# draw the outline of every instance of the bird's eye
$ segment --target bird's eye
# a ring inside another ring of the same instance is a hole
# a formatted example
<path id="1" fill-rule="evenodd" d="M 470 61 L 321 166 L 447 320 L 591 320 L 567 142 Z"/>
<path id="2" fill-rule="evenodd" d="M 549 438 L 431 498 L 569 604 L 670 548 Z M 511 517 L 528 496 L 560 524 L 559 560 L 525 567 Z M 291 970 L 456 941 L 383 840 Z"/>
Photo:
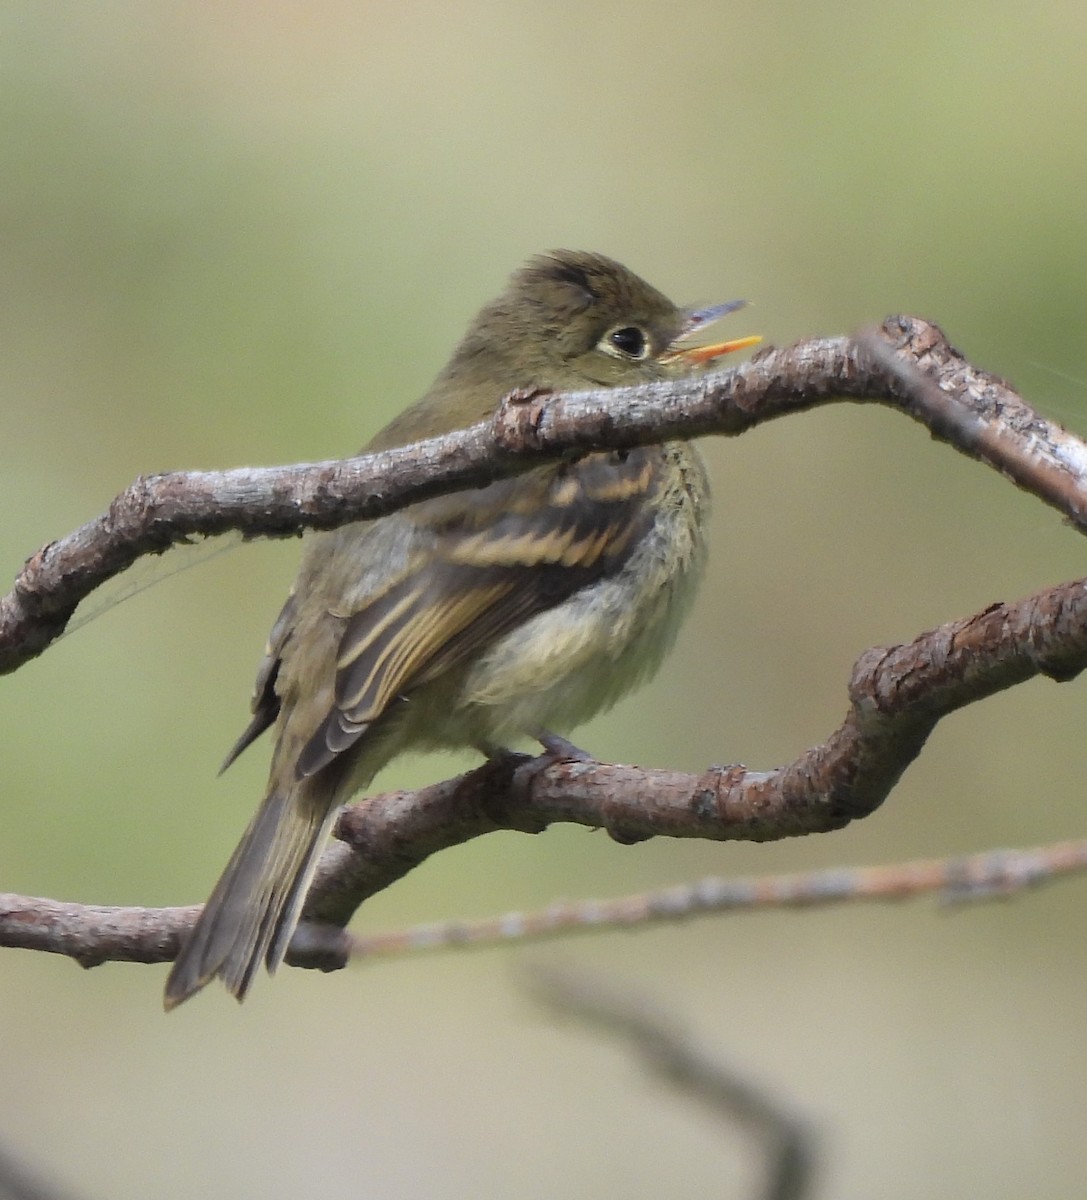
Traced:
<path id="1" fill-rule="evenodd" d="M 635 326 L 622 326 L 609 331 L 601 341 L 600 348 L 613 356 L 637 360 L 641 360 L 647 357 L 649 350 L 649 341 L 645 331 Z"/>

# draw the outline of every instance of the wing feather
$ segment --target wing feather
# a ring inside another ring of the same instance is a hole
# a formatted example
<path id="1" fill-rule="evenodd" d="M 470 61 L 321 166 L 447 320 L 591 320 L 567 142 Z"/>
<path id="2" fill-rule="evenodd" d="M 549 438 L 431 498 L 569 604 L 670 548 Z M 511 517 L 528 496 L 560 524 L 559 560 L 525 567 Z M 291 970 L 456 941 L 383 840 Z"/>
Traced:
<path id="1" fill-rule="evenodd" d="M 422 502 L 412 512 L 432 537 L 431 545 L 405 573 L 347 617 L 337 654 L 334 703 L 304 747 L 295 768 L 299 778 L 315 774 L 351 747 L 379 718 L 416 687 L 457 668 L 535 614 L 555 606 L 597 580 L 620 569 L 653 518 L 645 501 L 656 486 L 660 448 L 650 447 L 623 454 L 609 453 L 546 468 L 469 493 Z"/>
<path id="2" fill-rule="evenodd" d="M 282 654 L 293 629 L 296 607 L 296 592 L 292 589 L 271 630 L 265 650 L 265 655 L 258 670 L 251 703 L 252 719 L 226 756 L 219 770 L 220 774 L 228 768 L 247 747 L 275 722 L 280 710 L 280 702 L 276 687 Z"/>

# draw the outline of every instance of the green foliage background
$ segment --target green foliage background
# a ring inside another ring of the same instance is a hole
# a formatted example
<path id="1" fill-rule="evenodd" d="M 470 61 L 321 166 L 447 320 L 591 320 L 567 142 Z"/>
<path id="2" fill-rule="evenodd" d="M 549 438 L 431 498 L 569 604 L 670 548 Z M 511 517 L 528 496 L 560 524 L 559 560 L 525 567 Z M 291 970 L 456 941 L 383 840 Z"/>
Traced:
<path id="1" fill-rule="evenodd" d="M 1087 134 L 1083 4 L 945 4 L 523 3 L 18 3 L 0 2 L 0 553 L 9 577 L 33 549 L 93 516 L 140 471 L 315 459 L 349 453 L 426 385 L 473 312 L 531 252 L 563 244 L 611 253 L 683 302 L 749 297 L 757 306 L 729 327 L 780 342 L 852 329 L 897 310 L 933 317 L 973 360 L 1009 377 L 1045 412 L 1085 428 Z M 241 1012 L 214 990 L 167 1019 L 158 1011 L 163 969 L 111 965 L 85 974 L 66 961 L 6 951 L 0 966 L 0 1140 L 84 1197 L 745 1195 L 754 1173 L 750 1147 L 647 1080 L 617 1046 L 548 1020 L 523 999 L 509 969 L 536 958 L 605 973 L 675 1009 L 713 1046 L 818 1119 L 826 1144 L 822 1197 L 1067 1197 L 1087 1171 L 1084 999 L 1086 885 L 1080 880 L 1008 903 L 946 913 L 931 904 L 717 919 L 524 951 L 453 955 L 264 981 Z M 601 757 L 695 770 L 717 760 L 771 767 L 820 739 L 842 716 L 850 664 L 860 651 L 1085 571 L 1082 539 L 1040 505 L 889 413 L 842 406 L 707 446 L 717 487 L 712 570 L 695 616 L 659 681 L 578 736 Z M 204 897 L 260 793 L 267 750 L 258 748 L 218 782 L 216 764 L 245 720 L 249 683 L 298 549 L 263 543 L 220 556 L 121 604 L 0 685 L 0 889 L 101 903 L 185 903 Z M 1082 834 L 1086 689 L 1082 684 L 1026 686 L 948 720 L 882 812 L 837 836 L 762 847 L 656 843 L 625 849 L 578 829 L 494 837 L 439 857 L 363 910 L 361 928 L 533 907 L 557 897 L 609 895 L 701 876 L 897 860 Z M 469 762 L 429 758 L 397 763 L 382 785 L 422 784 Z"/>

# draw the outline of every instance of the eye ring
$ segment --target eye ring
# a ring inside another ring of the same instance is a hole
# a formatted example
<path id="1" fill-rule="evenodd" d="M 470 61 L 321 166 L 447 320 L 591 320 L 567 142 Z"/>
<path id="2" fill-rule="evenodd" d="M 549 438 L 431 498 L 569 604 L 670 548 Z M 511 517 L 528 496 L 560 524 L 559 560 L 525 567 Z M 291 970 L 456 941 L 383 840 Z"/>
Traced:
<path id="1" fill-rule="evenodd" d="M 650 352 L 650 339 L 646 332 L 638 326 L 628 324 L 616 327 L 606 333 L 598 344 L 599 349 L 617 358 L 634 361 L 641 361 L 647 358 Z"/>

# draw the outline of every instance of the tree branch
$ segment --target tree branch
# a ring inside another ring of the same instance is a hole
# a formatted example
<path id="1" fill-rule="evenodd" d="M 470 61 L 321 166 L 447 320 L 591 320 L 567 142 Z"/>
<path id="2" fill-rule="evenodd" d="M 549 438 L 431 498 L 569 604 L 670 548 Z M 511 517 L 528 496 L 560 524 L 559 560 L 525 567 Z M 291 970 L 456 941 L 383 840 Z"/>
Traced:
<path id="1" fill-rule="evenodd" d="M 727 1123 L 752 1133 L 763 1151 L 763 1178 L 756 1194 L 760 1200 L 802 1200 L 811 1194 L 818 1157 L 816 1132 L 811 1122 L 792 1111 L 766 1087 L 745 1076 L 739 1069 L 726 1064 L 677 1024 L 670 1014 L 610 982 L 563 970 L 536 967 L 528 972 L 529 993 L 559 1016 L 573 1017 L 619 1037 L 639 1054 L 647 1068 L 682 1094 L 697 1100 Z"/>
<path id="2" fill-rule="evenodd" d="M 892 404 L 962 451 L 979 458 L 1085 527 L 1087 445 L 1039 417 L 1004 383 L 966 363 L 933 326 L 911 318 L 891 318 L 878 334 L 814 341 L 764 353 L 736 371 L 679 383 L 557 397 L 515 394 L 502 403 L 493 421 L 445 438 L 359 459 L 291 468 L 164 476 L 136 481 L 100 519 L 34 555 L 0 606 L 0 669 L 12 670 L 49 644 L 83 596 L 140 555 L 189 537 L 237 527 L 251 537 L 375 515 L 440 491 L 477 485 L 558 454 L 712 432 L 735 434 L 766 420 L 842 397 Z M 905 645 L 868 650 L 854 665 L 845 720 L 825 741 L 774 772 L 753 772 L 742 766 L 712 767 L 699 776 L 603 763 L 531 761 L 509 754 L 464 776 L 414 792 L 371 797 L 344 810 L 306 905 L 311 922 L 342 927 L 362 901 L 399 878 L 434 852 L 499 828 L 538 832 L 557 820 L 604 828 L 622 843 L 659 835 L 761 841 L 836 829 L 880 806 L 943 715 L 1039 674 L 1066 681 L 1087 666 L 1087 581 L 1077 580 L 942 626 Z M 102 909 L 0 896 L 0 943 L 65 953 L 88 966 L 107 959 L 158 961 L 173 958 L 198 909 Z M 299 933 L 290 960 L 331 969 L 347 961 L 349 939 Z"/>
<path id="3" fill-rule="evenodd" d="M 33 1170 L 11 1155 L 4 1146 L 0 1146 L 0 1200 L 70 1200 L 71 1193 L 60 1191 L 49 1184 Z"/>
<path id="4" fill-rule="evenodd" d="M 656 836 L 762 841 L 838 829 L 880 806 L 940 718 L 958 708 L 1039 674 L 1065 680 L 1087 665 L 1087 580 L 1043 590 L 1013 605 L 995 605 L 978 615 L 941 626 L 906 645 L 868 650 L 856 663 L 850 685 L 851 707 L 838 730 L 790 764 L 768 772 L 754 772 L 743 766 L 711 767 L 701 775 L 595 762 L 555 762 L 505 754 L 462 776 L 412 792 L 393 792 L 370 797 L 344 809 L 307 901 L 305 917 L 322 927 L 345 925 L 363 900 L 392 884 L 435 852 L 500 829 L 539 833 L 557 821 L 605 829 L 619 842 L 633 842 Z M 107 960 L 154 962 L 172 960 L 199 907 L 161 909 L 88 907 L 0 894 L 0 944 L 65 954 L 88 966 Z M 322 928 L 297 934 L 289 961 L 328 970 L 344 965 L 351 952 L 351 939 Z"/>
<path id="5" fill-rule="evenodd" d="M 783 350 L 768 349 L 733 371 L 626 389 L 608 389 L 551 397 L 515 393 L 501 403 L 492 421 L 404 448 L 345 460 L 274 468 L 241 468 L 217 472 L 182 472 L 138 477 L 96 520 L 33 553 L 0 603 L 0 673 L 11 672 L 44 650 L 63 631 L 77 605 L 95 589 L 142 557 L 192 539 L 236 530 L 248 537 L 280 536 L 382 515 L 428 496 L 481 485 L 565 454 L 715 433 L 734 436 L 769 420 L 836 400 L 873 401 L 898 407 L 965 452 L 990 464 L 1082 526 L 1087 525 L 1087 446 L 1033 412 L 1005 383 L 965 362 L 935 326 L 915 318 L 895 317 L 859 342 L 842 337 L 807 341 Z M 932 384 L 915 387 L 919 372 Z"/>
<path id="6" fill-rule="evenodd" d="M 899 901 L 935 894 L 944 904 L 962 904 L 1002 898 L 1087 871 L 1087 839 L 1022 849 L 994 850 L 972 855 L 910 861 L 881 866 L 827 869 L 787 874 L 729 878 L 715 876 L 620 897 L 554 903 L 532 913 L 513 912 L 473 921 L 451 920 L 396 930 L 350 935 L 346 950 L 351 959 L 398 957 L 417 953 L 541 940 L 578 931 L 595 932 L 685 920 L 711 914 L 731 914 L 781 908 L 809 908 L 851 903 Z M 328 926 L 309 926 L 306 937 L 313 951 L 326 938 L 331 945 L 342 941 L 342 934 Z"/>

